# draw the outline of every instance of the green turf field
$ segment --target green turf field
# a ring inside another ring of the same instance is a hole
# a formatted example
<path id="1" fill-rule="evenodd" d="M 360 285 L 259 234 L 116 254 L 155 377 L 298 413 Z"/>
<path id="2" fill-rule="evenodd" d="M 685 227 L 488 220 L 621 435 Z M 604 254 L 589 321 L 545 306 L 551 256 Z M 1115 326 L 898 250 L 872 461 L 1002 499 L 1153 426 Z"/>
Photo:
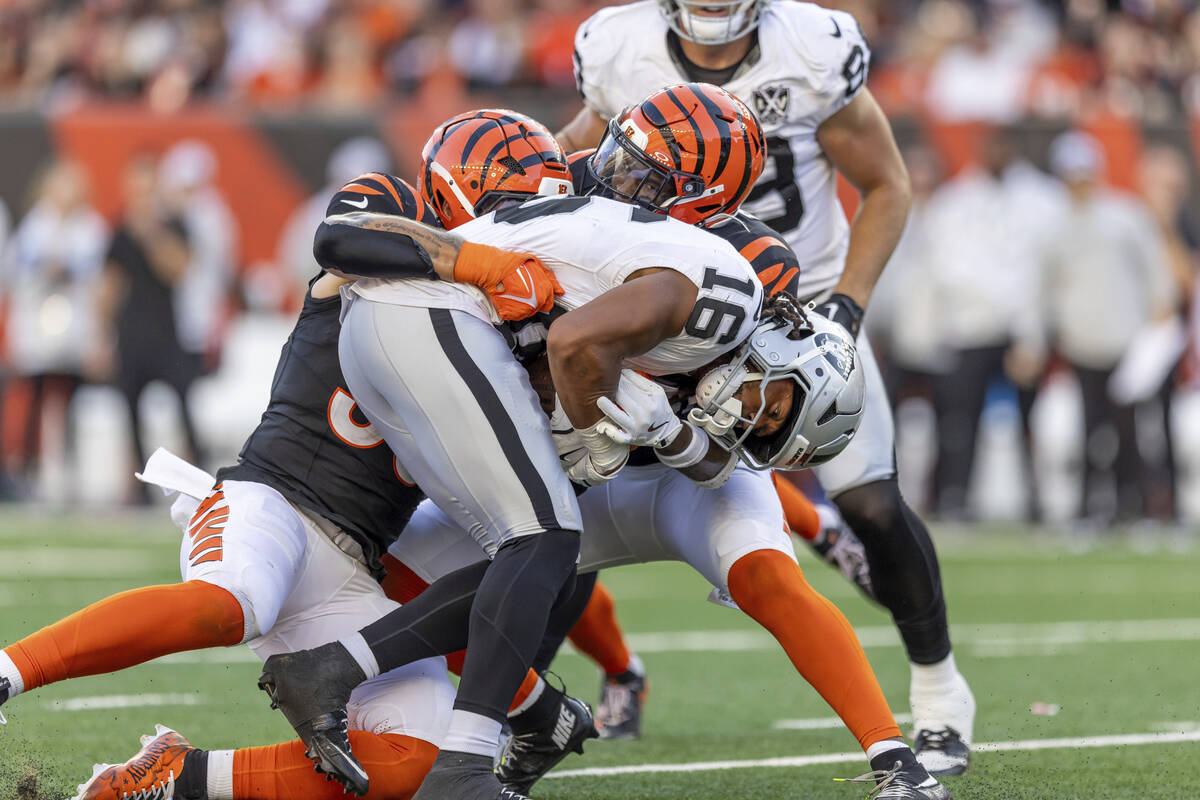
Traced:
<path id="1" fill-rule="evenodd" d="M 980 704 L 976 740 L 995 749 L 978 754 L 970 774 L 947 782 L 958 800 L 1181 798 L 1200 792 L 1200 551 L 1134 551 L 1115 538 L 1081 553 L 1057 537 L 994 527 L 968 535 L 937 530 L 960 663 Z M 567 759 L 561 770 L 638 766 L 641 772 L 551 778 L 535 787 L 534 797 L 549 800 L 701 800 L 862 798 L 867 789 L 831 781 L 866 771 L 850 734 L 824 721 L 832 715 L 768 637 L 738 613 L 706 603 L 705 581 L 679 565 L 650 565 L 605 573 L 623 623 L 648 666 L 652 688 L 643 741 L 590 743 L 586 757 Z M 0 730 L 0 800 L 19 797 L 17 784 L 35 774 L 44 798 L 68 797 L 96 761 L 122 761 L 136 750 L 137 737 L 161 722 L 176 727 L 200 747 L 224 748 L 290 739 L 290 729 L 254 687 L 257 666 L 248 650 L 185 654 L 116 675 L 83 679 L 24 695 L 3 707 L 11 723 Z M 0 517 L 0 645 L 112 592 L 177 577 L 177 538 L 164 513 L 137 517 L 40 517 L 14 512 Z M 896 713 L 906 712 L 908 670 L 885 615 L 862 600 L 830 570 L 804 556 L 802 562 L 813 583 L 841 606 L 856 626 Z M 593 668 L 574 653 L 560 657 L 555 668 L 574 692 L 594 701 L 598 679 Z M 716 761 L 749 762 L 732 769 L 663 771 L 662 766 Z M 1057 705 L 1056 715 L 1033 715 L 1034 702 Z M 755 764 L 777 758 L 796 759 L 809 766 Z M 825 757 L 826 763 L 805 762 L 802 757 Z"/>

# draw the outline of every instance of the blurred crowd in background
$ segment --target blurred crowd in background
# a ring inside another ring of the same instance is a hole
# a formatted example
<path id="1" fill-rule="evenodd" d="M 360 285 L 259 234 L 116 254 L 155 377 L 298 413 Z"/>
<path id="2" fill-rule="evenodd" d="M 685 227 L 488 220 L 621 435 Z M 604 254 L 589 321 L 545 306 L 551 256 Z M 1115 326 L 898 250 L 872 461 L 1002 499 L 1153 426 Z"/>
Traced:
<path id="1" fill-rule="evenodd" d="M 594 0 L 9 0 L 0 6 L 0 101 L 10 105 L 49 109 L 90 97 L 143 99 L 157 108 L 173 108 L 203 98 L 258 107 L 352 113 L 368 108 L 387 93 L 412 91 L 427 81 L 459 80 L 473 87 L 571 86 L 573 30 L 603 3 Z M 1060 117 L 1100 107 L 1147 119 L 1173 118 L 1200 107 L 1200 9 L 1194 0 L 836 0 L 824 4 L 848 10 L 858 18 L 874 51 L 874 83 L 884 108 L 893 113 L 921 109 L 948 119 L 1010 120 L 1026 114 Z"/>
<path id="2" fill-rule="evenodd" d="M 1200 518 L 1200 303 L 1196 302 L 1200 234 L 1194 209 L 1196 158 L 1187 135 L 1140 143 L 1131 159 L 1082 131 L 1099 118 L 1185 130 L 1200 107 L 1200 0 L 836 0 L 822 4 L 854 12 L 874 50 L 870 87 L 892 118 L 983 126 L 964 158 L 918 136 L 903 142 L 916 196 L 907 231 L 870 306 L 867 322 L 895 406 L 909 502 L 950 521 L 992 516 L 1082 521 L 1092 526 Z M 24 206 L 0 207 L 0 248 L 5 276 L 0 444 L 0 492 L 8 498 L 75 502 L 89 494 L 73 476 L 90 472 L 79 429 L 109 419 L 119 457 L 101 455 L 123 477 L 159 443 L 143 395 L 175 408 L 171 446 L 211 468 L 230 460 L 262 408 L 271 368 L 314 263 L 310 240 L 332 191 L 358 174 L 413 161 L 390 144 L 349 134 L 328 160 L 324 186 L 294 208 L 267 263 L 250 263 L 239 243 L 239 221 L 217 180 L 225 154 L 201 140 L 185 138 L 160 151 L 137 152 L 122 168 L 120 212 L 101 214 L 89 171 L 64 154 L 47 164 L 28 188 Z M 161 115 L 204 106 L 244 113 L 362 118 L 408 95 L 545 88 L 573 112 L 572 43 L 576 26 L 605 3 L 569 0 L 10 0 L 0 5 L 0 113 L 37 112 L 49 118 L 84 106 L 139 107 Z M 122 477 L 91 499 L 143 504 L 150 496 Z M 1032 159 L 1028 131 L 1049 121 L 1057 128 Z M 1119 190 L 1107 179 L 1118 169 L 1125 177 Z M 109 386 L 103 403 L 88 391 Z"/>

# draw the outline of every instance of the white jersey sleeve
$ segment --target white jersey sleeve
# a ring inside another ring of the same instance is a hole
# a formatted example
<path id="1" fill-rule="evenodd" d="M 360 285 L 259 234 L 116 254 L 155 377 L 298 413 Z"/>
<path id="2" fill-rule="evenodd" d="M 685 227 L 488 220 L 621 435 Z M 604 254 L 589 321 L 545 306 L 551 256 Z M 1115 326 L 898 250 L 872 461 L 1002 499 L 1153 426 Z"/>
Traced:
<path id="1" fill-rule="evenodd" d="M 792 125 L 803 124 L 816 128 L 843 108 L 861 92 L 867 81 L 871 54 L 858 22 L 851 14 L 806 3 L 785 2 L 773 4 L 768 11 L 772 21 L 763 27 L 763 55 L 768 71 L 778 74 L 797 73 L 803 76 L 807 91 L 803 93 L 801 115 L 788 119 Z"/>
<path id="2" fill-rule="evenodd" d="M 586 106 L 602 118 L 609 119 L 658 89 L 687 80 L 681 74 L 671 79 L 672 65 L 664 46 L 668 28 L 658 9 L 656 0 L 643 1 L 600 9 L 580 26 L 575 37 L 574 66 L 576 83 Z"/>

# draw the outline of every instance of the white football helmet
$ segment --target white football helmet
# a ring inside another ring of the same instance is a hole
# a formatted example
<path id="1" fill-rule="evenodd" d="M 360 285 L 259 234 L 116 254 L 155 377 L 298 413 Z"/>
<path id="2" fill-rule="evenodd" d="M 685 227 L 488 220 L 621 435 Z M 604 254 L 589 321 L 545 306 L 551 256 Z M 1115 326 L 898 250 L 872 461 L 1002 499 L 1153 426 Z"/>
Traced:
<path id="1" fill-rule="evenodd" d="M 699 44 L 711 45 L 728 43 L 748 33 L 757 26 L 762 10 L 773 0 L 658 0 L 659 6 L 670 28 L 680 37 Z M 729 10 L 724 14 L 698 13 L 699 9 L 710 10 Z"/>
<path id="2" fill-rule="evenodd" d="M 696 388 L 696 406 L 689 414 L 689 420 L 705 429 L 724 448 L 735 453 L 753 470 L 810 468 L 834 458 L 848 445 L 858 428 L 864 407 L 865 380 L 855 347 L 844 327 L 816 314 L 805 315 L 793 299 L 788 298 L 790 314 L 776 313 L 764 319 L 729 362 L 713 368 L 701 377 Z M 780 430 L 770 436 L 756 436 L 753 430 L 767 408 L 765 392 L 769 383 L 782 380 L 794 382 L 792 407 Z M 759 406 L 753 418 L 744 415 L 741 393 L 744 384 L 758 382 Z"/>

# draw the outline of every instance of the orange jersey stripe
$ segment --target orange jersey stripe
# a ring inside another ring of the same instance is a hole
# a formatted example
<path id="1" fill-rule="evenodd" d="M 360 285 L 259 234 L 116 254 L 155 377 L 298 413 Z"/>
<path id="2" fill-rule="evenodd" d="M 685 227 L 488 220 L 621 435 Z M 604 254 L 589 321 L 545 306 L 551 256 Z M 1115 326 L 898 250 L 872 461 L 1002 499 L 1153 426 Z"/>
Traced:
<path id="1" fill-rule="evenodd" d="M 230 510 L 226 505 L 212 510 L 202 519 L 198 521 L 194 521 L 189 527 L 189 533 L 195 538 L 197 531 L 204 527 L 207 527 L 217 523 L 223 524 L 229 518 Z"/>
<path id="2" fill-rule="evenodd" d="M 224 499 L 224 495 L 221 490 L 221 484 L 218 484 L 213 493 L 199 505 L 192 518 L 192 523 L 200 516 L 206 512 L 216 504 Z"/>
<path id="3" fill-rule="evenodd" d="M 384 193 L 377 189 L 358 183 L 353 183 L 343 187 L 342 191 L 352 191 L 366 194 L 377 195 L 381 195 Z"/>
<path id="4" fill-rule="evenodd" d="M 387 177 L 379 173 L 370 173 L 362 177 L 374 179 L 381 183 L 393 198 L 401 209 L 406 208 L 405 204 L 400 197 L 395 188 Z"/>
<path id="5" fill-rule="evenodd" d="M 195 559 L 200 554 L 212 549 L 223 550 L 223 537 L 219 535 L 215 536 L 211 536 L 205 539 L 191 551 L 188 557 L 189 560 Z"/>
<path id="6" fill-rule="evenodd" d="M 785 247 L 787 246 L 777 238 L 769 236 L 763 236 L 754 240 L 745 246 L 740 250 L 741 255 L 748 261 L 751 262 L 769 248 L 774 246 Z"/>
<path id="7" fill-rule="evenodd" d="M 192 563 L 193 567 L 206 563 L 221 561 L 223 560 L 223 549 L 217 549 L 193 562 Z"/>

